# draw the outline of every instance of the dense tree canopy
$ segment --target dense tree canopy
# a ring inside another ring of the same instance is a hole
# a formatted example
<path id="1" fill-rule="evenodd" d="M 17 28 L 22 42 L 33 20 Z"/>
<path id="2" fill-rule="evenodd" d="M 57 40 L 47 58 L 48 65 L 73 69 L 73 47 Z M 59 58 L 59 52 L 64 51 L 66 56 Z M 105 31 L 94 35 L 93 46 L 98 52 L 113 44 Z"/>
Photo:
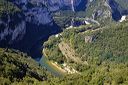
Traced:
<path id="1" fill-rule="evenodd" d="M 128 83 L 128 71 L 127 73 L 128 67 L 128 41 L 128 26 L 127 21 L 119 24 L 111 24 L 110 26 L 100 27 L 90 26 L 92 25 L 87 26 L 83 26 L 66 30 L 58 37 L 53 37 L 55 36 L 50 37 L 48 41 L 44 44 L 45 49 L 44 49 L 49 59 L 59 63 L 59 60 L 66 62 L 69 65 L 74 67 L 77 71 L 81 72 L 81 74 L 76 75 L 70 75 L 58 80 L 57 82 L 53 80 L 51 83 L 53 83 L 57 84 L 58 82 L 62 85 L 102 85 L 106 84 L 111 85 L 111 84 L 115 85 L 124 84 L 122 85 L 127 85 Z M 83 61 L 87 61 L 88 63 L 88 65 L 78 64 L 77 63 L 67 62 L 67 58 L 66 60 L 65 57 L 62 53 L 63 52 L 59 49 L 58 45 L 60 42 L 64 42 L 68 44 L 71 48 L 73 48 L 78 55 L 78 57 L 82 59 Z M 89 42 L 88 40 L 88 36 L 91 40 Z M 47 83 L 49 82 L 44 82 Z"/>

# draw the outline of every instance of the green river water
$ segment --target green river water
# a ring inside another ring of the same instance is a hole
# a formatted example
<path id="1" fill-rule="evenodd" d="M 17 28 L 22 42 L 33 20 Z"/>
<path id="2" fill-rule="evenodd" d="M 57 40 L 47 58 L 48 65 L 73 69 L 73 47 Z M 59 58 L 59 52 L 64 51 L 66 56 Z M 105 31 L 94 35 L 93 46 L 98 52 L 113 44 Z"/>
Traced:
<path id="1" fill-rule="evenodd" d="M 62 76 L 64 74 L 56 68 L 56 67 L 49 63 L 51 62 L 45 57 L 43 55 L 39 62 L 43 68 L 44 67 L 46 70 L 47 68 L 47 72 L 48 71 L 54 75 L 57 76 Z"/>

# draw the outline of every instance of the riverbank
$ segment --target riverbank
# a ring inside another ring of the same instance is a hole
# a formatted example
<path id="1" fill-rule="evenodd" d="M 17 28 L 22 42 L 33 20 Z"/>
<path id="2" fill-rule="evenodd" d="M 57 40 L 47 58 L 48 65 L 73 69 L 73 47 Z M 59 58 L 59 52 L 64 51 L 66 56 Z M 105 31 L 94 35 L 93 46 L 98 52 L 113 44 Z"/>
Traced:
<path id="1" fill-rule="evenodd" d="M 50 61 L 49 62 L 48 57 L 46 54 L 44 49 L 43 48 L 43 53 L 45 58 L 46 58 L 49 65 L 56 70 L 64 74 L 67 72 L 59 66 L 57 65 L 59 64 L 52 62 L 54 61 Z"/>
<path id="2" fill-rule="evenodd" d="M 54 75 L 57 76 L 63 76 L 67 74 L 65 70 L 64 70 L 58 65 L 52 61 L 50 61 L 49 62 L 48 57 L 45 53 L 43 49 L 43 55 L 40 61 L 41 66 L 43 66 L 45 68 Z"/>
<path id="3" fill-rule="evenodd" d="M 58 65 L 58 64 L 51 61 L 48 63 L 50 63 L 56 68 L 60 71 L 64 73 L 66 73 L 66 71 L 59 66 Z"/>
<path id="4" fill-rule="evenodd" d="M 45 53 L 45 49 L 43 49 L 43 54 L 44 54 L 44 57 L 45 59 L 44 58 L 42 62 L 47 62 L 45 64 L 49 65 L 52 69 L 54 69 L 55 71 L 63 75 L 66 75 L 66 74 L 74 74 L 74 73 L 80 73 L 73 68 L 69 66 L 66 63 L 60 65 L 60 64 L 58 64 L 57 62 L 50 61 L 48 60 L 48 56 L 46 55 L 46 53 Z M 45 61 L 44 61 L 45 60 Z"/>

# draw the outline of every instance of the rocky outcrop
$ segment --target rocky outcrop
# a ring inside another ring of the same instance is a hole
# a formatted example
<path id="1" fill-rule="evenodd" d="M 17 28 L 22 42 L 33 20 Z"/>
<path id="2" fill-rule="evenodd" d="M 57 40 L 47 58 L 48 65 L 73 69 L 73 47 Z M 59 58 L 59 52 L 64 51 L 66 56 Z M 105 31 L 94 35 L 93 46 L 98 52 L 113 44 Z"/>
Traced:
<path id="1" fill-rule="evenodd" d="M 17 13 L 11 14 L 5 13 L 3 17 L 1 18 L 0 19 L 0 47 L 8 47 L 18 49 L 29 54 L 34 57 L 39 56 L 37 57 L 41 56 L 40 52 L 42 41 L 46 40 L 50 35 L 58 33 L 60 31 L 61 31 L 59 26 L 55 23 L 52 17 L 52 13 L 56 12 L 56 11 L 60 10 L 64 11 L 65 10 L 71 10 L 73 6 L 74 10 L 73 14 L 71 13 L 72 17 L 75 11 L 76 12 L 83 11 L 85 12 L 87 17 L 88 17 L 88 15 L 94 18 L 94 20 L 102 21 L 103 20 L 111 19 L 111 12 L 109 8 L 109 7 L 110 4 L 110 7 L 112 11 L 112 16 L 114 20 L 118 21 L 118 19 L 120 19 L 122 15 L 127 14 L 128 11 L 125 9 L 124 11 L 123 9 L 120 5 L 120 4 L 113 0 L 108 0 L 109 2 L 109 5 L 108 4 L 106 6 L 106 0 L 99 0 L 101 1 L 95 0 L 73 0 L 71 3 L 71 0 L 6 0 L 12 3 L 20 9 L 20 12 L 15 12 Z M 70 22 L 71 18 L 68 22 Z M 64 21 L 65 23 L 65 20 L 61 20 Z"/>
<path id="2" fill-rule="evenodd" d="M 93 37 L 91 36 L 85 36 L 85 43 L 91 43 L 93 41 Z"/>
<path id="3" fill-rule="evenodd" d="M 17 49 L 27 53 L 33 57 L 33 58 L 40 57 L 41 57 L 42 42 L 47 39 L 50 35 L 58 33 L 60 30 L 61 32 L 60 27 L 55 24 L 51 14 L 51 12 L 54 12 L 61 9 L 65 10 L 70 9 L 71 9 L 71 4 L 70 0 L 7 0 L 12 3 L 20 9 L 20 13 L 16 13 L 12 15 L 11 15 L 7 13 L 5 14 L 6 16 L 0 19 L 0 27 L 1 25 L 0 34 L 0 47 L 7 47 Z M 74 0 L 74 2 L 73 4 L 75 8 L 75 11 L 82 10 L 84 10 L 86 6 L 87 5 L 83 5 L 88 2 L 85 0 Z"/>
<path id="4" fill-rule="evenodd" d="M 73 0 L 73 4 L 71 0 L 47 0 L 47 3 L 50 10 L 52 11 L 61 10 L 59 9 L 64 10 L 72 10 L 72 3 L 74 7 L 75 12 L 76 11 L 85 11 L 87 3 L 88 3 L 88 0 Z"/>
<path id="5" fill-rule="evenodd" d="M 121 14 L 119 10 L 118 11 L 119 5 L 113 0 L 109 0 L 109 4 L 112 10 L 112 15 L 113 19 L 117 21 L 121 19 Z"/>
<path id="6" fill-rule="evenodd" d="M 128 14 L 128 8 L 127 7 L 124 8 L 124 7 L 122 7 L 123 3 L 128 4 L 128 1 L 125 0 L 121 0 L 122 3 L 118 3 L 116 0 L 108 0 L 109 6 L 111 7 L 111 10 L 112 10 L 112 16 L 115 21 L 119 21 L 123 15 L 127 15 Z M 120 0 L 119 1 L 120 1 Z M 125 5 L 124 5 L 125 6 Z M 125 8 L 126 8 L 126 9 Z"/>
<path id="7" fill-rule="evenodd" d="M 53 19 L 52 18 L 51 13 L 44 3 L 45 2 L 40 2 L 43 0 L 10 0 L 8 1 L 12 3 L 16 6 L 21 10 L 19 13 L 16 13 L 11 15 L 7 13 L 5 13 L 5 15 L 0 18 L 0 27 L 1 25 L 0 34 L 0 47 L 5 47 L 14 48 L 20 50 L 24 52 L 26 52 L 34 58 L 43 56 L 41 54 L 42 42 L 47 39 L 50 35 L 58 33 L 60 31 L 61 31 L 59 27 L 55 24 Z"/>
<path id="8" fill-rule="evenodd" d="M 24 36 L 26 32 L 26 25 L 23 14 L 19 12 L 20 13 L 16 13 L 12 15 L 13 14 L 8 15 L 10 14 L 5 14 L 1 17 L 3 18 L 0 18 L 0 46 L 5 47 L 3 46 L 8 46 L 8 45 L 13 43 L 14 42 L 18 42 L 16 41 L 22 40 L 22 39 Z"/>
<path id="9" fill-rule="evenodd" d="M 39 25 L 40 24 L 44 24 L 42 25 L 46 24 L 51 23 L 53 20 L 49 10 L 44 3 L 43 0 L 11 0 L 13 1 L 10 0 L 10 1 L 19 7 L 22 11 L 25 16 L 26 21 L 31 23 Z"/>
<path id="10" fill-rule="evenodd" d="M 109 21 L 110 22 L 112 18 L 111 15 L 111 8 L 109 6 L 108 2 L 105 0 L 90 0 L 90 3 L 89 1 L 88 6 L 86 10 L 86 16 L 91 19 L 98 21 L 100 23 L 104 23 L 105 20 L 106 22 Z"/>

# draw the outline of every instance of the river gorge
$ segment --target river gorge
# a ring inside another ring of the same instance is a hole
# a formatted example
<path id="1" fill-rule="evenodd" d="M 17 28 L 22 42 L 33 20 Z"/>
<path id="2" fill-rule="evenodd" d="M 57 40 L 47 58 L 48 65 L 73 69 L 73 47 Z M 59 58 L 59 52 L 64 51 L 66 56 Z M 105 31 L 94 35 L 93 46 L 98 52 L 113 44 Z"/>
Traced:
<path id="1" fill-rule="evenodd" d="M 19 50 L 26 53 L 32 57 L 34 59 L 40 62 L 40 64 L 44 67 L 49 71 L 55 75 L 61 75 L 61 72 L 60 72 L 52 67 L 54 66 L 48 63 L 49 62 L 45 56 L 42 56 L 43 43 L 48 40 L 49 36 L 51 36 L 59 33 L 62 32 L 62 28 L 59 26 L 58 25 L 53 18 L 55 13 L 58 11 L 63 11 L 68 13 L 67 10 L 74 13 L 75 16 L 77 12 L 81 12 L 85 13 L 87 8 L 89 8 L 90 4 L 95 0 L 6 0 L 14 4 L 20 11 L 17 12 L 13 14 L 5 13 L 3 17 L 1 18 L 0 19 L 0 28 L 1 26 L 0 33 L 0 47 L 5 48 L 11 48 Z M 111 10 L 113 19 L 116 21 L 119 21 L 124 14 L 128 14 L 128 11 L 126 10 L 119 10 L 119 4 L 118 4 L 112 0 L 106 0 L 110 2 L 109 3 Z M 93 14 L 98 15 L 102 14 L 102 11 L 97 9 L 96 9 L 96 13 Z M 75 17 L 72 18 L 69 23 L 72 22 L 74 22 L 74 18 L 77 18 Z M 111 16 L 107 16 L 110 17 L 112 17 Z"/>

